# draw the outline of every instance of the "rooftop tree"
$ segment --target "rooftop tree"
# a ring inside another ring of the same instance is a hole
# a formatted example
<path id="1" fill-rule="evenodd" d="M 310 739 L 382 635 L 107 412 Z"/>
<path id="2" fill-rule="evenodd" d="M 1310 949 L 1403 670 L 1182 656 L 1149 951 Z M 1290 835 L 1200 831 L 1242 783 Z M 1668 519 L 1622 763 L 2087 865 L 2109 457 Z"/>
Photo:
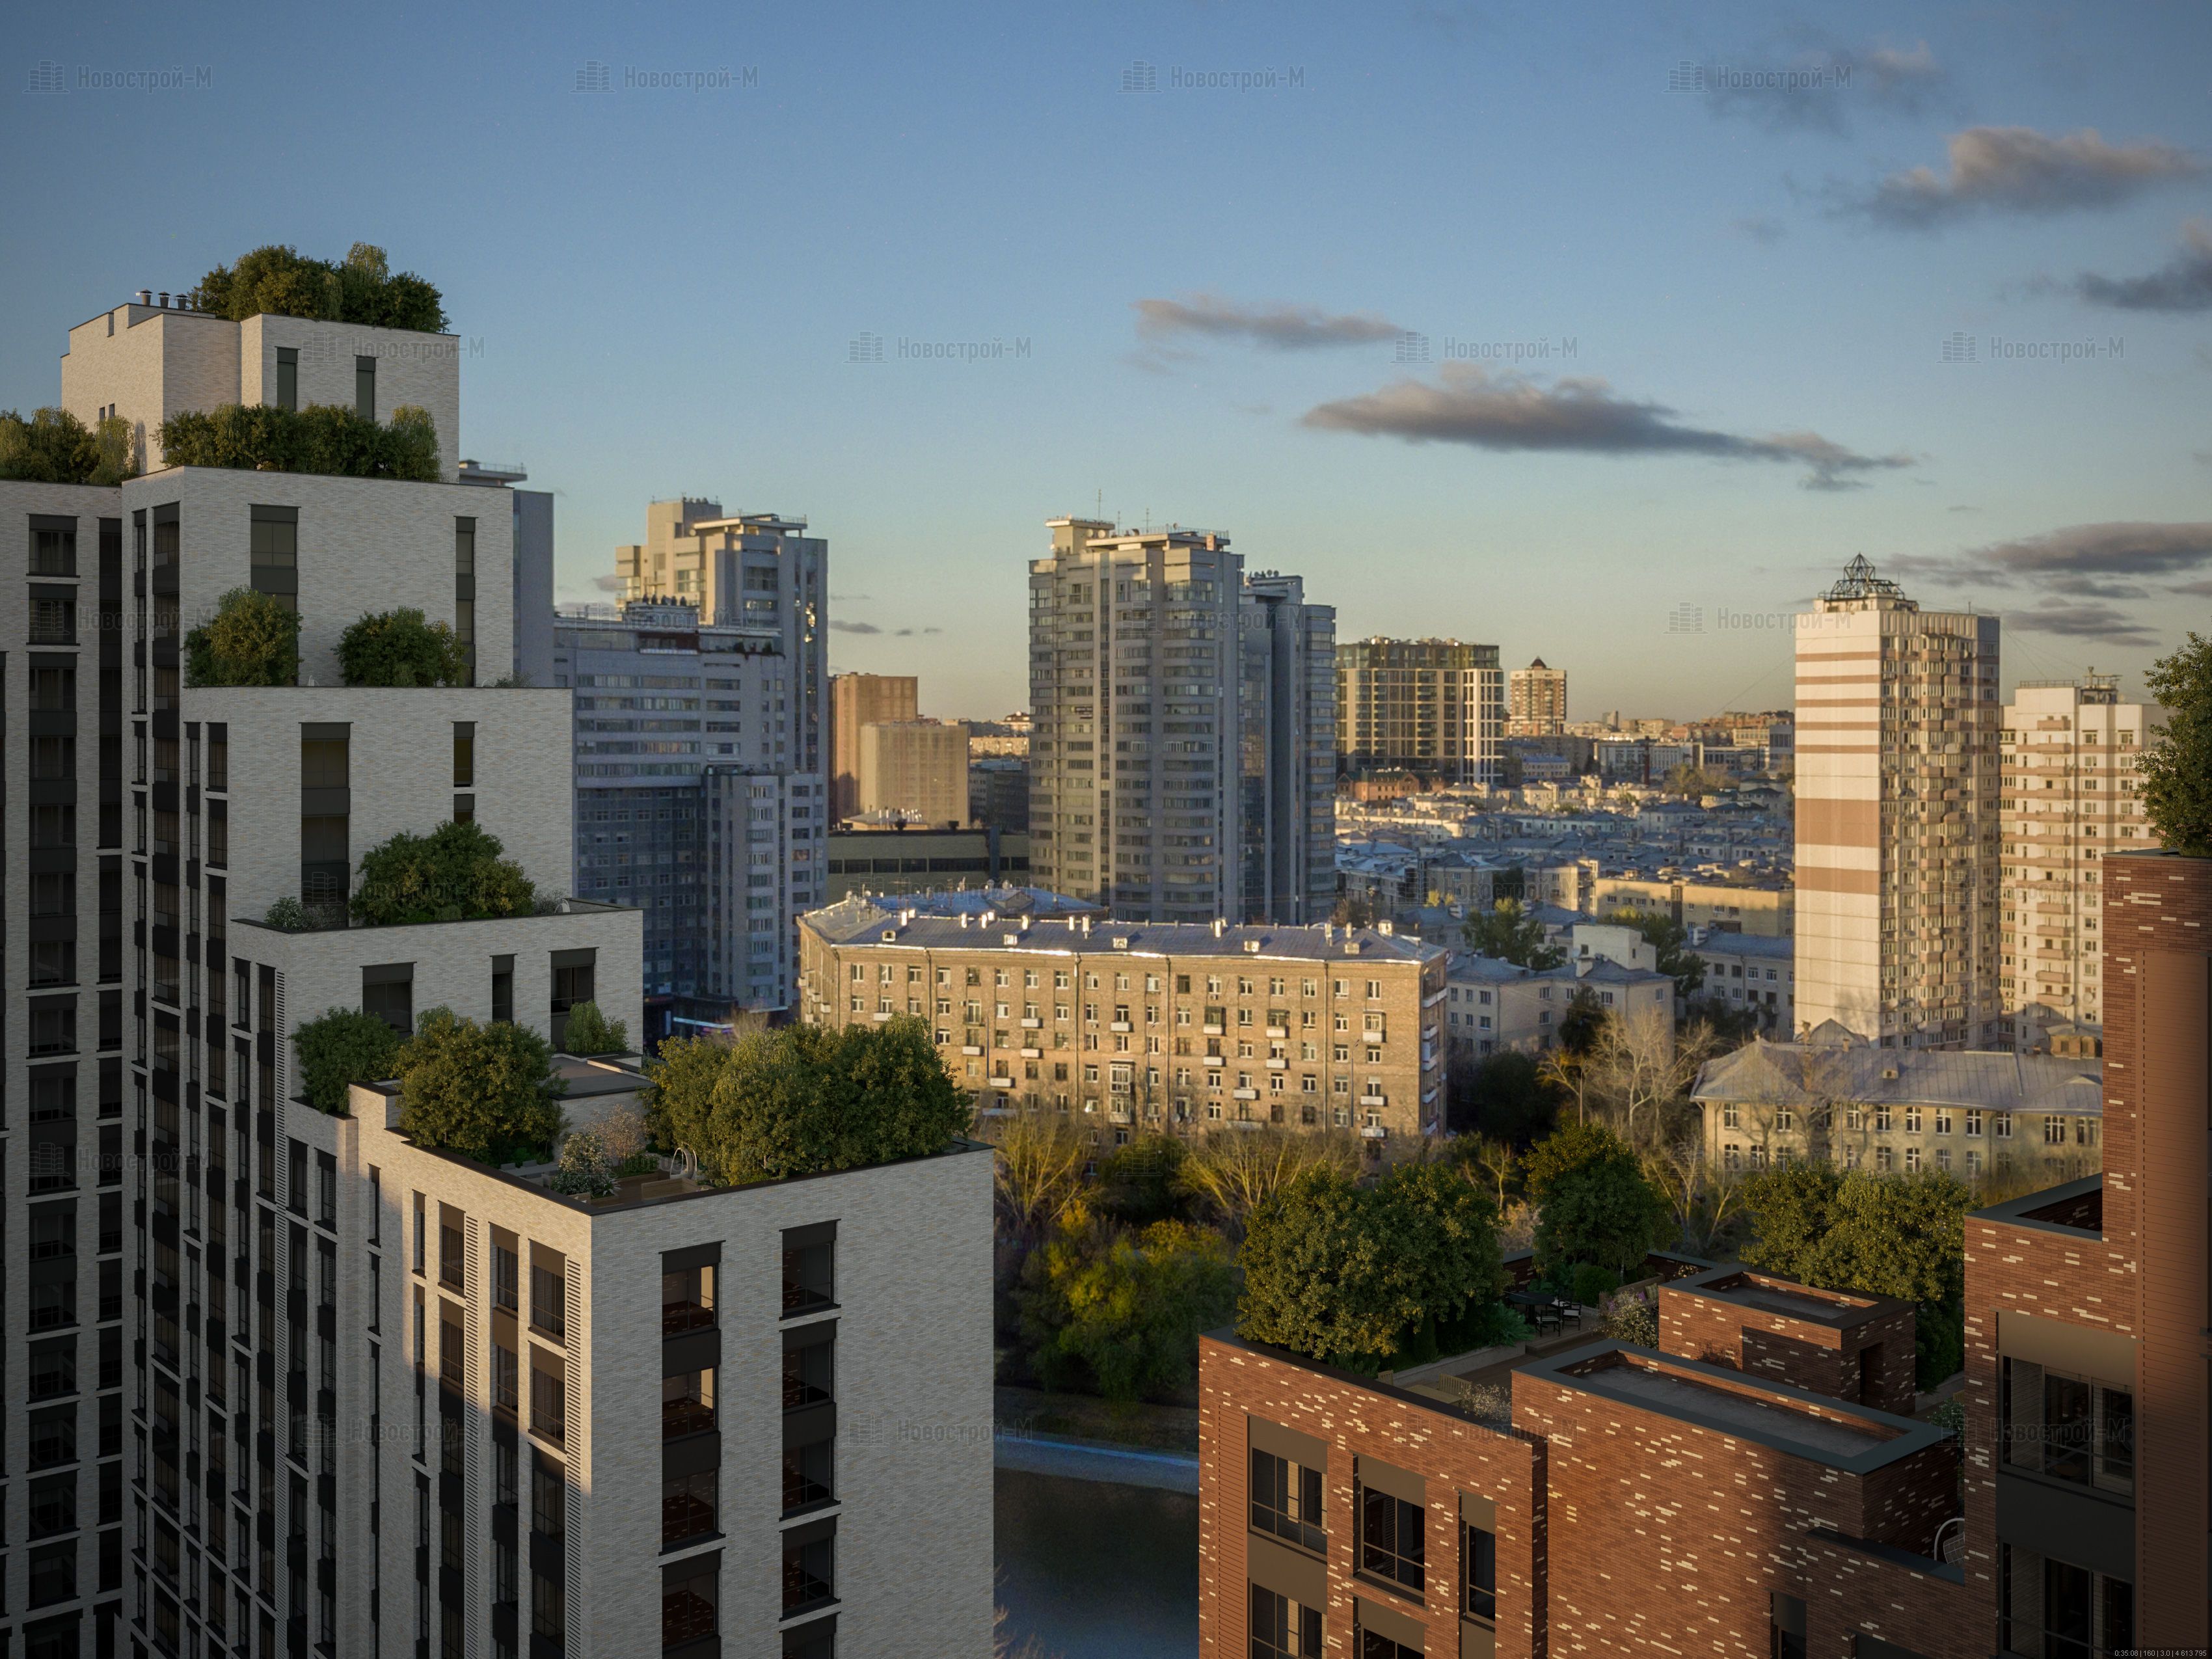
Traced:
<path id="1" fill-rule="evenodd" d="M 186 682 L 193 687 L 264 687 L 292 685 L 298 677 L 300 616 L 270 594 L 242 587 L 227 591 L 218 601 L 215 616 L 185 635 Z"/>
<path id="2" fill-rule="evenodd" d="M 494 1164 L 549 1152 L 563 1126 L 550 1045 L 533 1030 L 507 1021 L 481 1024 L 439 1006 L 425 1012 L 397 1058 L 402 1092 L 401 1130 L 425 1147 L 451 1150 Z"/>
<path id="3" fill-rule="evenodd" d="M 2194 857 L 2212 857 L 2212 641 L 2191 631 L 2185 646 L 2155 663 L 2145 679 L 2168 716 L 2140 757 L 2141 792 L 2147 818 L 2168 850 Z"/>
<path id="4" fill-rule="evenodd" d="M 463 685 L 469 681 L 471 668 L 468 647 L 445 622 L 427 622 L 422 610 L 404 607 L 390 611 L 366 614 L 348 627 L 341 635 L 337 652 L 345 684 L 352 687 L 417 687 Z"/>
<path id="5" fill-rule="evenodd" d="M 196 295 L 199 309 L 240 322 L 265 313 L 429 332 L 442 332 L 447 325 L 439 289 L 413 273 L 392 274 L 383 249 L 356 241 L 343 261 L 331 262 L 303 256 L 289 245 L 270 245 L 252 250 L 230 266 L 216 266 L 203 279 Z"/>
<path id="6" fill-rule="evenodd" d="M 472 821 L 444 823 L 427 836 L 402 831 L 363 854 L 359 882 L 349 902 L 354 918 L 365 925 L 377 926 L 526 915 L 536 910 L 537 890 L 519 864 L 504 857 L 502 843 Z"/>

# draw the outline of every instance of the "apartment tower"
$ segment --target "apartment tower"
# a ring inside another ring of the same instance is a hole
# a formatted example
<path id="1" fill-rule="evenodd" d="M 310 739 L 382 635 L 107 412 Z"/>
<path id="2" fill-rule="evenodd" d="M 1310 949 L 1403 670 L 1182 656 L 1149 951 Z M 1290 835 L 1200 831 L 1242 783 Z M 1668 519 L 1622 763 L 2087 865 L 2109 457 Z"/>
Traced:
<path id="1" fill-rule="evenodd" d="M 2101 862 L 2112 853 L 2142 850 L 2155 841 L 2136 794 L 2135 765 L 2157 710 L 2120 697 L 2116 677 L 2091 675 L 2081 681 L 2022 681 L 2004 711 L 2002 734 L 2001 862 L 2003 908 L 1999 983 L 2007 1036 L 2019 1053 L 2050 1052 L 2054 1042 L 2094 1053 L 2101 1037 L 2104 999 L 2100 972 Z"/>
<path id="2" fill-rule="evenodd" d="M 1030 655 L 1033 716 L 1031 821 L 1033 874 L 1039 886 L 1097 902 L 1132 919 L 1207 921 L 1232 914 L 1240 896 L 1236 851 L 1242 842 L 1237 650 L 1243 562 L 1223 535 L 1182 529 L 1126 532 L 1103 520 L 1052 520 L 1052 554 L 1030 563 Z"/>
<path id="3" fill-rule="evenodd" d="M 884 676 L 854 672 L 832 676 L 828 704 L 830 802 L 833 823 L 860 812 L 860 732 L 866 725 L 880 722 L 911 721 L 918 719 L 918 679 L 911 676 Z"/>
<path id="4" fill-rule="evenodd" d="M 2002 1039 L 1998 981 L 1999 621 L 1993 615 L 1926 611 L 1861 556 L 1796 623 L 1796 1015 L 1802 1030 L 1832 1020 L 1885 1047 L 1979 1047 Z"/>
<path id="5" fill-rule="evenodd" d="M 1512 671 L 1508 678 L 1507 736 L 1516 737 L 1546 737 L 1563 734 L 1566 720 L 1566 672 L 1551 668 L 1539 657 L 1524 669 Z"/>
<path id="6" fill-rule="evenodd" d="M 1340 643 L 1336 651 L 1339 772 L 1347 775 L 1400 769 L 1447 784 L 1494 784 L 1500 781 L 1500 745 L 1505 726 L 1505 687 L 1497 647 L 1438 639 L 1395 640 L 1379 637 Z"/>
<path id="7" fill-rule="evenodd" d="M 1247 578 L 1240 612 L 1242 658 L 1240 755 L 1242 827 L 1239 915 L 1245 920 L 1297 924 L 1328 920 L 1335 902 L 1334 825 L 1335 727 L 1334 608 L 1307 603 L 1300 577 L 1258 572 Z"/>
<path id="8" fill-rule="evenodd" d="M 957 828 L 969 821 L 969 736 L 964 723 L 918 720 L 872 721 L 860 729 L 859 811 L 862 813 L 886 813 L 936 828 Z"/>

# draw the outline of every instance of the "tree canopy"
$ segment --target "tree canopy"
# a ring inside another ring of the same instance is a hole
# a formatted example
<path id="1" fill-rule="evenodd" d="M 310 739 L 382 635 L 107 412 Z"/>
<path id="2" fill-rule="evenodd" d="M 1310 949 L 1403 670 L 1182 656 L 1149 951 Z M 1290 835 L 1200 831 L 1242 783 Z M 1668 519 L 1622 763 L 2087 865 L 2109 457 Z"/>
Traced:
<path id="1" fill-rule="evenodd" d="M 925 1022 L 902 1016 L 877 1026 L 793 1026 L 750 1034 L 729 1043 L 703 1037 L 663 1043 L 660 1058 L 648 1067 L 650 1113 L 663 1145 L 688 1148 L 697 1156 L 703 1177 L 715 1185 L 733 1185 L 862 1167 L 942 1152 L 970 1127 L 971 1102 L 947 1072 Z"/>
<path id="2" fill-rule="evenodd" d="M 327 1114 L 343 1113 L 349 1085 L 378 1081 L 397 1076 L 400 1053 L 406 1040 L 382 1018 L 355 1009 L 331 1007 L 321 1016 L 298 1027 L 292 1036 L 299 1060 L 302 1093 L 307 1103 Z"/>
<path id="3" fill-rule="evenodd" d="M 1218 1232 L 1174 1219 L 1156 1221 L 1134 1232 L 1116 1229 L 1094 1218 L 1079 1206 L 1025 1261 L 1018 1296 L 1022 1328 L 1041 1380 L 1048 1387 L 1065 1387 L 1074 1371 L 1087 1370 L 1108 1400 L 1125 1402 L 1182 1389 L 1194 1370 L 1198 1334 L 1229 1321 L 1235 1310 L 1237 1272 L 1228 1244 Z"/>
<path id="4" fill-rule="evenodd" d="M 379 926 L 532 915 L 538 901 L 535 888 L 518 863 L 504 858 L 502 844 L 474 822 L 448 821 L 425 836 L 401 831 L 366 853 L 360 862 L 360 882 L 350 901 L 354 917 L 366 925 Z"/>
<path id="5" fill-rule="evenodd" d="M 158 432 L 166 465 L 432 482 L 441 478 L 438 435 L 428 411 L 409 404 L 394 409 L 388 425 L 363 416 L 348 406 L 313 404 L 296 410 L 272 404 L 244 406 L 230 403 L 209 410 L 184 410 L 161 422 Z"/>
<path id="6" fill-rule="evenodd" d="M 494 1164 L 550 1152 L 562 1123 L 549 1042 L 530 1029 L 507 1021 L 480 1024 L 441 1006 L 425 1011 L 396 1059 L 402 1091 L 401 1130 L 426 1147 L 447 1149 Z"/>
<path id="7" fill-rule="evenodd" d="M 1401 1164 L 1365 1187 L 1335 1169 L 1315 1169 L 1264 1201 L 1251 1214 L 1240 1259 L 1245 1273 L 1239 1328 L 1244 1336 L 1325 1360 L 1357 1366 L 1386 1363 L 1439 1328 L 1497 1298 L 1504 1282 L 1492 1203 L 1486 1194 L 1456 1170 L 1435 1164 Z"/>
<path id="8" fill-rule="evenodd" d="M 15 410 L 0 410 L 0 480 L 112 486 L 136 475 L 130 423 L 118 416 L 106 416 L 88 428 L 76 416 L 57 406 L 37 409 L 27 421 Z"/>
<path id="9" fill-rule="evenodd" d="M 1519 899 L 1500 897 L 1490 911 L 1468 917 L 1463 926 L 1463 936 L 1469 947 L 1481 955 L 1502 959 L 1539 971 L 1559 966 L 1566 959 L 1564 949 L 1547 944 L 1543 922 L 1528 914 Z"/>
<path id="10" fill-rule="evenodd" d="M 568 1010 L 562 1030 L 562 1046 L 571 1055 L 587 1056 L 627 1053 L 630 1043 L 625 1022 L 607 1018 L 594 1000 L 578 1003 Z"/>
<path id="11" fill-rule="evenodd" d="M 1528 1190 L 1540 1206 L 1534 1244 L 1536 1268 L 1547 1275 L 1586 1264 L 1626 1277 L 1666 1236 L 1672 1215 L 1665 1197 L 1645 1177 L 1635 1152 L 1608 1129 L 1594 1122 L 1567 1125 L 1531 1150 L 1524 1164 Z"/>
<path id="12" fill-rule="evenodd" d="M 471 668 L 468 647 L 445 622 L 428 623 L 420 609 L 404 608 L 362 616 L 343 632 L 337 649 L 344 684 L 356 687 L 417 687 L 463 685 L 469 682 Z"/>
<path id="13" fill-rule="evenodd" d="M 251 250 L 231 266 L 217 265 L 202 280 L 196 297 L 199 309 L 240 322 L 264 313 L 427 332 L 443 332 L 447 324 L 440 290 L 414 273 L 392 274 L 383 249 L 356 241 L 343 261 L 332 262 L 302 256 L 290 245 L 270 245 Z"/>
<path id="14" fill-rule="evenodd" d="M 2148 687 L 2166 712 L 2166 720 L 2140 756 L 2141 793 L 2148 823 L 2168 849 L 2193 857 L 2212 857 L 2212 641 L 2191 630 L 2184 647 L 2156 661 L 2146 678 Z"/>
<path id="15" fill-rule="evenodd" d="M 269 594 L 240 586 L 222 594 L 214 616 L 187 633 L 185 644 L 187 683 L 193 687 L 266 687 L 294 684 L 299 673 L 299 615 Z"/>
<path id="16" fill-rule="evenodd" d="M 1920 1387 L 1928 1389 L 1955 1372 L 1963 1362 L 1964 1216 L 1972 1200 L 1969 1188 L 1945 1170 L 1882 1175 L 1860 1169 L 1840 1170 L 1827 1164 L 1796 1164 L 1757 1173 L 1744 1182 L 1743 1200 L 1757 1236 L 1741 1254 L 1745 1264 L 1820 1287 L 1902 1298 L 1917 1304 L 1917 1340 Z"/>

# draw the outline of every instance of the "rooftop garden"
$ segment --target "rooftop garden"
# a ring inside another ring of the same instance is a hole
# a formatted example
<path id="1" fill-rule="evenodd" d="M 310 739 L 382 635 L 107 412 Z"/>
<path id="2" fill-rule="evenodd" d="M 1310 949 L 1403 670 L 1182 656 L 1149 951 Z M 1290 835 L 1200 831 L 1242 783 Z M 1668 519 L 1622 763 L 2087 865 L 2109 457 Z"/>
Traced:
<path id="1" fill-rule="evenodd" d="M 2147 819 L 2168 850 L 2192 857 L 2212 857 L 2212 641 L 2190 631 L 2185 646 L 2155 663 L 2145 678 L 2149 690 L 2168 716 L 2140 757 L 2141 792 Z"/>
<path id="2" fill-rule="evenodd" d="M 751 1032 L 729 1042 L 705 1037 L 668 1041 L 648 1068 L 647 1121 L 654 1143 L 667 1152 L 688 1151 L 696 1158 L 702 1181 L 712 1186 L 732 1186 L 860 1168 L 944 1152 L 970 1127 L 970 1101 L 948 1073 L 924 1022 L 902 1017 L 878 1025 L 837 1028 L 805 1025 Z"/>
<path id="3" fill-rule="evenodd" d="M 551 1045 L 534 1031 L 510 1022 L 477 1023 L 437 1006 L 423 1012 L 411 1036 L 404 1036 L 376 1015 L 334 1006 L 294 1033 L 304 1098 L 321 1112 L 343 1116 L 349 1085 L 397 1079 L 400 1085 L 401 1130 L 426 1147 L 453 1151 L 491 1164 L 547 1159 L 564 1126 L 558 1098 L 563 1086 L 553 1070 Z"/>
<path id="4" fill-rule="evenodd" d="M 108 416 L 88 427 L 74 415 L 58 407 L 39 408 L 27 420 L 15 410 L 0 410 L 0 481 L 112 486 L 137 475 L 130 423 L 119 416 Z"/>
<path id="5" fill-rule="evenodd" d="M 270 595 L 244 587 L 227 591 L 219 599 L 214 616 L 188 632 L 185 640 L 186 682 L 193 688 L 289 686 L 296 682 L 300 665 L 299 638 L 301 621 L 297 612 Z"/>
<path id="6" fill-rule="evenodd" d="M 413 272 L 392 273 L 384 249 L 356 241 L 342 261 L 328 261 L 301 255 L 290 245 L 268 245 L 248 252 L 233 265 L 218 265 L 204 276 L 194 297 L 198 310 L 240 322 L 265 313 L 427 332 L 445 332 L 447 322 L 439 289 Z"/>
<path id="7" fill-rule="evenodd" d="M 166 465 L 265 471 L 430 483 L 441 478 L 437 432 L 428 411 L 409 404 L 393 410 L 390 424 L 382 424 L 342 406 L 317 404 L 294 410 L 268 403 L 247 406 L 229 403 L 209 411 L 183 411 L 161 422 L 157 430 Z"/>
<path id="8" fill-rule="evenodd" d="M 412 687 L 465 685 L 472 672 L 468 647 L 445 622 L 428 623 L 422 610 L 402 608 L 392 611 L 364 615 L 343 631 L 338 647 L 341 672 L 349 687 Z"/>
<path id="9" fill-rule="evenodd" d="M 503 844 L 473 822 L 448 821 L 424 836 L 402 830 L 366 853 L 359 864 L 357 882 L 349 900 L 310 902 L 289 896 L 275 901 L 264 917 L 264 925 L 288 932 L 354 925 L 376 927 L 507 918 L 553 913 L 562 906 L 558 896 L 540 893 L 518 863 L 505 857 Z"/>

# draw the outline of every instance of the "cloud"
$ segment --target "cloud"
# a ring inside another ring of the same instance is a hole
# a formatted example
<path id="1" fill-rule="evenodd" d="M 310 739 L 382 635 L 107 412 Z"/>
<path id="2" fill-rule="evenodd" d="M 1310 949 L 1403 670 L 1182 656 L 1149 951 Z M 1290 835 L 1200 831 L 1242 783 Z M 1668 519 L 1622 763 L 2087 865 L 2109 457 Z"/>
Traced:
<path id="1" fill-rule="evenodd" d="M 1438 383 L 1402 380 L 1369 394 L 1320 404 L 1307 412 L 1302 422 L 1316 428 L 1400 438 L 1411 442 L 1445 442 L 1501 452 L 1567 452 L 1603 455 L 1695 454 L 1721 459 L 1794 463 L 1806 467 L 1805 488 L 1828 490 L 1863 487 L 1863 473 L 1912 465 L 1908 455 L 1867 456 L 1807 430 L 1753 437 L 1683 425 L 1662 403 L 1618 398 L 1602 379 L 1568 377 L 1547 385 L 1515 373 L 1492 374 L 1479 365 L 1447 364 Z"/>
<path id="2" fill-rule="evenodd" d="M 878 635 L 883 631 L 878 626 L 869 623 L 841 619 L 832 619 L 828 625 L 831 630 L 858 635 Z"/>
<path id="3" fill-rule="evenodd" d="M 2048 216 L 2073 210 L 2113 209 L 2151 187 L 2197 176 L 2203 163 L 2185 149 L 2155 141 L 2113 145 L 2091 129 L 2052 137 L 2029 128 L 1977 126 L 1952 135 L 1947 141 L 1949 172 L 1943 178 L 1924 166 L 1887 176 L 1870 193 L 1836 192 L 1843 206 L 1887 228 L 1925 231 L 1984 212 Z"/>
<path id="4" fill-rule="evenodd" d="M 1803 130 L 1843 132 L 1853 110 L 1867 106 L 1907 116 L 1923 113 L 1948 87 L 1948 76 L 1923 41 L 1908 49 L 1882 46 L 1856 55 L 1833 44 L 1819 44 L 1797 52 L 1784 63 L 1760 69 L 1724 62 L 1712 67 L 1705 104 L 1716 116 L 1747 118 L 1770 131 Z"/>
<path id="5" fill-rule="evenodd" d="M 1331 314 L 1315 307 L 1281 302 L 1251 304 L 1207 293 L 1197 293 L 1184 300 L 1141 299 L 1133 302 L 1139 337 L 1158 344 L 1181 338 L 1204 337 L 1237 340 L 1272 350 L 1301 350 L 1369 343 L 1394 339 L 1403 331 L 1400 325 L 1371 313 Z"/>
<path id="6" fill-rule="evenodd" d="M 2153 597 L 2153 583 L 2168 586 L 2179 580 L 2212 572 L 2212 522 L 2107 522 L 2069 526 L 2039 535 L 1970 550 L 1947 564 L 1961 579 L 2032 586 L 2053 596 L 2098 599 L 2139 599 Z"/>
<path id="7" fill-rule="evenodd" d="M 601 592 L 618 594 L 625 592 L 627 584 L 624 578 L 618 574 L 600 574 L 592 578 L 592 586 Z"/>
<path id="8" fill-rule="evenodd" d="M 2212 222 L 2198 220 L 2184 224 L 2181 247 L 2165 264 L 2143 276 L 2116 278 L 2085 271 L 2070 286 L 2070 290 L 2087 303 L 2125 310 L 2186 313 L 2212 310 Z"/>
<path id="9" fill-rule="evenodd" d="M 1749 214 L 1732 221 L 1731 229 L 1752 240 L 1770 246 L 1782 239 L 1786 234 L 1780 222 L 1764 214 Z"/>
<path id="10" fill-rule="evenodd" d="M 933 635 L 942 634 L 943 629 L 936 627 L 925 627 L 920 628 L 908 627 L 896 629 L 895 637 L 910 637 L 917 635 Z"/>
<path id="11" fill-rule="evenodd" d="M 2154 648 L 2162 643 L 2159 633 L 2110 605 L 2073 603 L 2054 599 L 2045 600 L 2039 610 L 2008 611 L 2003 617 L 2008 625 L 2029 631 L 2092 641 L 2124 647 Z"/>
<path id="12" fill-rule="evenodd" d="M 865 603 L 871 601 L 872 596 L 862 593 L 831 594 L 831 600 L 836 603 Z"/>

